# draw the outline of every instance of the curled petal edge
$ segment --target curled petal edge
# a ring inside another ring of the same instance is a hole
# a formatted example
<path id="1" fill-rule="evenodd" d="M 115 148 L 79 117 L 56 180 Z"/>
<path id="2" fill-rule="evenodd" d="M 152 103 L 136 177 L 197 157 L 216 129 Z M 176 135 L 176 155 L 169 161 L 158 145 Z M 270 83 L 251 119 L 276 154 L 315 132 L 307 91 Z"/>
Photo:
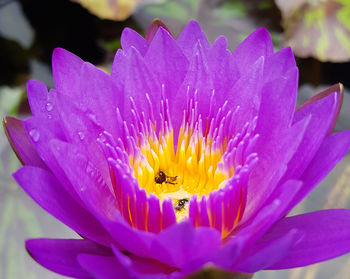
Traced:
<path id="1" fill-rule="evenodd" d="M 303 104 L 296 108 L 296 112 L 315 102 L 328 96 L 336 92 L 337 94 L 337 105 L 336 112 L 333 116 L 333 119 L 329 128 L 328 134 L 331 134 L 333 130 L 340 112 L 340 110 L 342 106 L 344 95 L 344 88 L 343 84 L 339 83 L 336 84 L 328 88 L 323 91 L 312 97 Z"/>
<path id="2" fill-rule="evenodd" d="M 6 136 L 13 150 L 20 161 L 23 165 L 30 165 L 39 167 L 47 169 L 46 165 L 39 156 L 36 151 L 30 139 L 29 138 L 21 120 L 9 116 L 5 116 L 2 121 L 5 133 Z"/>
<path id="3" fill-rule="evenodd" d="M 145 37 L 146 41 L 150 43 L 153 39 L 155 36 L 157 32 L 160 27 L 164 28 L 169 34 L 173 37 L 172 33 L 170 31 L 167 27 L 160 19 L 156 18 L 157 19 L 154 19 L 147 32 Z"/>

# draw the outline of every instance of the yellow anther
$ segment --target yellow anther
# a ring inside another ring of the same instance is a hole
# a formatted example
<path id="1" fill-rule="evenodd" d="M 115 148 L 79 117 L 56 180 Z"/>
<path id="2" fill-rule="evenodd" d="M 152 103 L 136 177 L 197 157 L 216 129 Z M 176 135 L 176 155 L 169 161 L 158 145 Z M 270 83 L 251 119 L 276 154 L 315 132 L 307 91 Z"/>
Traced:
<path id="1" fill-rule="evenodd" d="M 176 203 L 182 199 L 189 199 L 193 194 L 197 194 L 200 198 L 203 194 L 208 196 L 211 191 L 224 187 L 228 178 L 233 174 L 234 170 L 229 170 L 229 173 L 217 167 L 222 157 L 225 147 L 219 148 L 219 150 L 213 150 L 211 146 L 212 139 L 201 136 L 197 132 L 193 132 L 188 126 L 180 128 L 178 140 L 177 149 L 174 148 L 173 131 L 163 135 L 159 134 L 159 140 L 153 136 L 149 136 L 146 140 L 140 141 L 145 143 L 140 148 L 143 158 L 136 160 L 130 156 L 130 163 L 134 171 L 134 175 L 137 179 L 141 187 L 145 189 L 148 194 L 152 193 L 158 196 L 162 200 L 172 198 L 177 219 L 179 220 L 188 216 L 189 202 L 184 206 L 176 207 Z M 161 171 L 164 176 L 162 179 L 155 180 Z"/>

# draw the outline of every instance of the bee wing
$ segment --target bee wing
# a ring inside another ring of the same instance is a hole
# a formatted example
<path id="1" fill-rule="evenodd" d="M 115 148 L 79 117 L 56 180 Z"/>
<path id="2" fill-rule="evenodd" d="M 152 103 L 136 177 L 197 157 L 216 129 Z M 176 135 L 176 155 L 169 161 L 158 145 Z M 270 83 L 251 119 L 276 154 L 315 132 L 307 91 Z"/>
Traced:
<path id="1" fill-rule="evenodd" d="M 167 177 L 167 181 L 170 182 L 175 182 L 177 178 L 177 176 L 173 177 Z"/>

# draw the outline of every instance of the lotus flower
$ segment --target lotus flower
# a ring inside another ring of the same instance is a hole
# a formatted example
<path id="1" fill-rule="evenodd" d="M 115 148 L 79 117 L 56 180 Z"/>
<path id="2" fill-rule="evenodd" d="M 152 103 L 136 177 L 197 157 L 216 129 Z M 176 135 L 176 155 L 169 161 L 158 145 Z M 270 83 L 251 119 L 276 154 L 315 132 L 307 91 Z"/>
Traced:
<path id="1" fill-rule="evenodd" d="M 28 81 L 28 98 L 33 116 L 22 121 L 6 117 L 5 128 L 13 147 L 24 166 L 13 175 L 18 183 L 40 206 L 79 234 L 83 239 L 34 239 L 26 241 L 26 247 L 33 258 L 44 267 L 63 275 L 80 278 L 183 278 L 210 265 L 229 271 L 251 274 L 263 269 L 283 269 L 304 266 L 339 256 L 350 251 L 350 211 L 345 209 L 324 210 L 291 217 L 285 217 L 332 169 L 347 152 L 350 145 L 350 131 L 332 134 L 342 100 L 343 88 L 339 83 L 296 108 L 298 72 L 291 48 L 285 48 L 275 53 L 268 30 L 257 29 L 232 53 L 228 51 L 225 37 L 220 36 L 211 46 L 197 23 L 192 20 L 175 41 L 169 31 L 158 23 L 153 23 L 145 39 L 130 29 L 125 29 L 121 38 L 122 48 L 116 54 L 110 75 L 65 50 L 58 48 L 53 53 L 53 75 L 56 88 L 48 90 L 40 81 Z"/>

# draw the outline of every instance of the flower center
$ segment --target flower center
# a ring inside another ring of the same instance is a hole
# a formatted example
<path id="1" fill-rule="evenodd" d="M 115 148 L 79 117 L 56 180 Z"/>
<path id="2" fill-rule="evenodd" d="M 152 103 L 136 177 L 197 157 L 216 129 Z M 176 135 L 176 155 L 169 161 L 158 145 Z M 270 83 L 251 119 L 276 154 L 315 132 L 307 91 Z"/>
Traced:
<path id="1" fill-rule="evenodd" d="M 144 188 L 148 194 L 152 193 L 158 196 L 161 201 L 167 199 L 171 198 L 175 211 L 176 217 L 178 221 L 183 218 L 188 216 L 188 209 L 189 201 L 192 195 L 196 194 L 200 196 L 204 195 L 208 196 L 211 191 L 216 190 L 223 187 L 227 181 L 234 173 L 234 169 L 225 169 L 223 164 L 220 162 L 227 146 L 227 139 L 215 143 L 210 131 L 207 131 L 207 135 L 203 134 L 202 129 L 197 125 L 192 129 L 187 125 L 183 125 L 180 129 L 176 151 L 173 139 L 173 131 L 168 131 L 163 135 L 147 137 L 140 146 L 141 156 L 137 159 L 130 155 L 130 163 L 133 169 L 133 175 L 138 180 L 140 187 Z"/>
<path id="2" fill-rule="evenodd" d="M 137 108 L 136 100 L 130 98 L 131 107 L 124 121 L 117 107 L 118 134 L 120 135 L 115 141 L 112 135 L 105 131 L 97 138 L 107 157 L 112 185 L 117 205 L 123 218 L 133 227 L 147 231 L 156 233 L 185 218 L 195 226 L 210 226 L 221 232 L 223 238 L 227 237 L 238 224 L 244 213 L 247 197 L 247 184 L 250 174 L 259 159 L 254 151 L 258 136 L 255 131 L 257 116 L 243 124 L 237 120 L 240 107 L 229 108 L 227 100 L 221 106 L 215 105 L 215 91 L 213 91 L 207 106 L 200 108 L 197 91 L 186 93 L 187 103 L 184 108 L 182 118 L 177 115 L 170 117 L 168 101 L 165 97 L 163 85 L 160 103 L 160 112 L 156 118 L 153 112 L 153 105 L 158 103 L 145 94 L 148 106 L 141 107 L 147 112 Z"/>

